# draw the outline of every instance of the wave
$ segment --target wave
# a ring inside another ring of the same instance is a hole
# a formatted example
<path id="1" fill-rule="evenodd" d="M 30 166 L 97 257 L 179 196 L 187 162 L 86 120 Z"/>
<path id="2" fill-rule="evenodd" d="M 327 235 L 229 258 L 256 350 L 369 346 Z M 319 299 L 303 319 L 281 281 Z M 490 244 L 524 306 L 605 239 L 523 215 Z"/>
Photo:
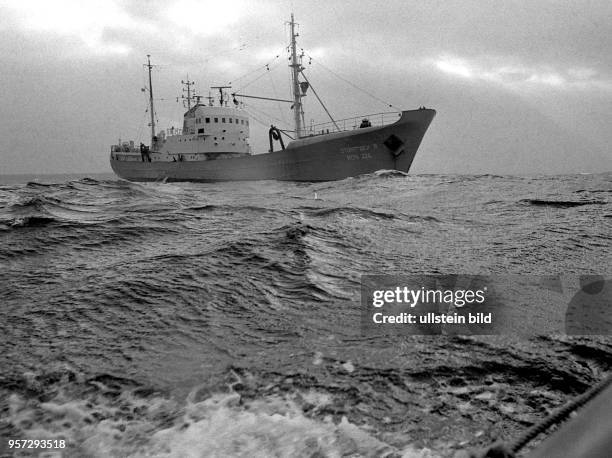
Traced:
<path id="1" fill-rule="evenodd" d="M 514 178 L 519 178 L 517 177 L 509 177 L 501 175 L 493 174 L 478 174 L 480 175 L 475 175 L 476 178 L 493 178 L 497 179 Z"/>
<path id="2" fill-rule="evenodd" d="M 581 189 L 574 191 L 574 193 L 581 194 L 611 194 L 612 190 L 604 189 L 595 189 L 591 190 L 585 189 Z"/>
<path id="3" fill-rule="evenodd" d="M 492 181 L 504 181 L 509 182 L 522 181 L 526 179 L 525 177 L 508 175 L 486 174 L 418 174 L 416 175 L 412 174 L 413 177 L 418 177 L 422 179 L 435 180 L 442 184 L 456 184 L 476 182 L 483 181 L 483 182 Z M 489 185 L 491 183 L 484 183 Z"/>
<path id="4" fill-rule="evenodd" d="M 58 185 L 54 183 L 41 183 L 33 181 L 30 181 L 26 183 L 25 188 L 36 189 L 53 187 Z"/>
<path id="5" fill-rule="evenodd" d="M 193 206 L 189 206 L 182 209 L 183 211 L 200 212 L 208 212 L 221 211 L 238 212 L 245 211 L 259 213 L 273 212 L 277 212 L 280 210 L 250 205 L 223 205 L 207 204 L 205 205 Z"/>
<path id="6" fill-rule="evenodd" d="M 530 204 L 536 206 L 547 206 L 559 208 L 568 208 L 589 205 L 604 205 L 608 203 L 608 202 L 600 200 L 564 200 L 532 199 L 523 199 L 519 202 Z"/>
<path id="7" fill-rule="evenodd" d="M 35 196 L 19 200 L 19 201 L 14 203 L 8 207 L 10 211 L 11 210 L 34 209 L 40 209 L 50 202 L 43 196 Z"/>
<path id="8" fill-rule="evenodd" d="M 27 216 L 23 217 L 19 217 L 3 222 L 3 224 L 8 228 L 18 228 L 39 227 L 43 227 L 58 222 L 58 219 L 52 217 L 42 216 Z"/>
<path id="9" fill-rule="evenodd" d="M 418 450 L 405 438 L 400 445 L 392 445 L 377 437 L 371 429 L 359 427 L 345 416 L 336 419 L 329 416 L 322 418 L 317 413 L 330 407 L 333 401 L 329 394 L 307 389 L 291 394 L 268 394 L 254 399 L 233 390 L 246 383 L 237 376 L 226 388 L 214 390 L 203 384 L 192 387 L 184 399 L 174 400 L 162 392 L 129 379 L 106 374 L 84 379 L 82 375 L 69 370 L 60 370 L 47 374 L 30 374 L 21 380 L 3 381 L 2 390 L 10 393 L 7 397 L 7 428 L 11 436 L 34 439 L 42 436 L 66 441 L 62 456 L 125 457 L 239 456 L 244 457 L 285 456 L 402 456 L 408 458 L 437 458 L 429 449 Z"/>
<path id="10" fill-rule="evenodd" d="M 84 225 L 97 223 L 109 218 L 95 209 L 93 205 L 89 205 L 85 203 L 75 204 L 50 196 L 36 196 L 23 199 L 8 206 L 4 210 L 0 215 L 0 222 L 4 230 L 10 229 L 23 228 L 45 227 L 54 224 L 60 224 L 66 227 L 79 227 Z"/>
<path id="11" fill-rule="evenodd" d="M 393 213 L 356 207 L 331 207 L 325 208 L 310 206 L 300 206 L 295 209 L 306 211 L 308 216 L 318 217 L 339 216 L 355 216 L 366 219 L 379 220 L 386 220 L 403 219 L 411 221 L 441 222 L 438 218 L 428 215 L 415 215 L 400 213 Z"/>
<path id="12" fill-rule="evenodd" d="M 410 176 L 408 173 L 397 170 L 379 170 L 371 174 L 367 174 L 379 178 L 404 178 Z"/>
<path id="13" fill-rule="evenodd" d="M 308 211 L 309 215 L 317 217 L 338 216 L 343 216 L 347 215 L 358 216 L 363 218 L 386 219 L 393 219 L 397 216 L 391 213 L 355 207 L 334 207 L 324 208 L 308 206 L 301 206 L 296 209 Z"/>
<path id="14" fill-rule="evenodd" d="M 95 179 L 88 177 L 84 177 L 78 180 L 74 180 L 74 182 L 84 184 L 97 185 L 101 183 L 101 182 Z"/>
<path id="15" fill-rule="evenodd" d="M 402 217 L 410 221 L 420 221 L 431 222 L 440 223 L 443 222 L 439 219 L 433 216 L 427 215 L 410 215 L 402 214 Z"/>
<path id="16" fill-rule="evenodd" d="M 416 175 L 410 174 L 397 170 L 379 170 L 375 172 L 364 174 L 353 177 L 348 177 L 341 180 L 329 182 L 316 182 L 295 184 L 296 187 L 309 187 L 313 189 L 313 192 L 334 191 L 338 191 L 342 189 L 352 189 L 364 186 L 369 186 L 384 185 L 386 181 L 401 183 L 405 180 L 409 183 L 411 180 L 415 179 Z"/>

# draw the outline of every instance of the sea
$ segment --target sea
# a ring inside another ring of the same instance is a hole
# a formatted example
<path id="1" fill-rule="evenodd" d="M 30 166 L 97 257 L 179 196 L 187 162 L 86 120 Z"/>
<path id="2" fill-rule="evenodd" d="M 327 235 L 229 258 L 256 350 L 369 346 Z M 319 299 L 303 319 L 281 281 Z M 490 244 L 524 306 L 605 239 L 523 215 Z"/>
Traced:
<path id="1" fill-rule="evenodd" d="M 449 457 L 463 449 L 487 445 L 495 440 L 509 440 L 600 380 L 612 366 L 612 339 L 608 336 L 569 336 L 562 333 L 524 336 L 516 328 L 497 336 L 439 335 L 415 336 L 364 335 L 360 325 L 361 276 L 374 274 L 609 275 L 612 256 L 612 173 L 553 176 L 428 175 L 381 171 L 336 182 L 129 183 L 110 175 L 0 176 L 0 456 L 83 457 Z M 56 441 L 53 448 L 34 447 L 16 449 L 15 440 Z"/>

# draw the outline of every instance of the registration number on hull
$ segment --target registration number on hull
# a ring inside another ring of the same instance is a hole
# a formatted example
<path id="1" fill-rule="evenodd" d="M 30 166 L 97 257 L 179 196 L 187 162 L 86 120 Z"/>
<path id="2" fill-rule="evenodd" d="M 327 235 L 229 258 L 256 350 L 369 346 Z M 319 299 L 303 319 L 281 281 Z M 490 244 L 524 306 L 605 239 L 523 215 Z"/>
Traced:
<path id="1" fill-rule="evenodd" d="M 378 144 L 371 144 L 369 145 L 365 145 L 350 147 L 346 147 L 340 148 L 340 152 L 346 154 L 347 160 L 354 160 L 371 159 L 372 157 L 369 151 L 374 150 L 378 148 Z"/>
<path id="2" fill-rule="evenodd" d="M 360 155 L 358 154 L 347 154 L 346 156 L 347 160 L 354 160 L 367 159 L 371 159 L 372 157 L 370 153 L 361 153 Z"/>

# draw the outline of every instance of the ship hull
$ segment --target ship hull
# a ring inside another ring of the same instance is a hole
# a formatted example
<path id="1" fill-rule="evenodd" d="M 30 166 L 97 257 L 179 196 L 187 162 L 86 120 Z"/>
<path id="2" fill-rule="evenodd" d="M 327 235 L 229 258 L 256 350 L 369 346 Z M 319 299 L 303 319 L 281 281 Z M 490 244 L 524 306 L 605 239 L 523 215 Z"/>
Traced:
<path id="1" fill-rule="evenodd" d="M 291 142 L 285 150 L 247 156 L 214 160 L 176 162 L 162 161 L 143 162 L 114 160 L 111 155 L 111 167 L 118 176 L 129 181 L 189 181 L 200 182 L 269 180 L 300 181 L 331 181 L 373 172 L 382 169 L 391 169 L 408 172 L 424 135 L 436 112 L 430 108 L 402 112 L 399 120 L 386 126 L 372 127 L 304 138 Z"/>

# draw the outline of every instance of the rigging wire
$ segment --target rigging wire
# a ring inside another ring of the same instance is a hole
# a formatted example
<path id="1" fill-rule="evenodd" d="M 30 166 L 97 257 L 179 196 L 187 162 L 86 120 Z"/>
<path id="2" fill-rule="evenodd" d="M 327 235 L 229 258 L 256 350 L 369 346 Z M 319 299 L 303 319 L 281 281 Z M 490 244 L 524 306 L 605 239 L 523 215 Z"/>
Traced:
<path id="1" fill-rule="evenodd" d="M 143 118 L 140 124 L 140 125 L 137 136 L 137 141 L 140 143 L 142 140 L 142 132 L 145 124 L 148 111 L 148 107 L 146 107 L 143 114 Z"/>
<path id="2" fill-rule="evenodd" d="M 274 82 L 274 81 L 270 72 L 267 72 L 270 80 L 270 84 L 272 87 L 273 93 L 275 98 L 279 98 Z M 283 123 L 287 124 L 287 120 L 285 115 L 285 111 L 282 109 L 281 102 L 277 102 L 277 108 L 279 112 L 280 112 L 283 119 Z"/>
<path id="3" fill-rule="evenodd" d="M 283 62 L 279 62 L 274 65 L 270 67 L 271 64 L 267 64 L 259 70 L 265 69 L 265 72 L 255 78 L 247 83 L 236 89 L 236 92 L 240 91 L 246 88 L 260 79 L 271 72 L 271 70 L 275 69 Z"/>
<path id="4" fill-rule="evenodd" d="M 254 73 L 259 72 L 267 67 L 270 64 L 266 64 L 262 66 L 259 66 L 255 69 L 248 72 L 238 77 L 232 79 L 232 80 L 228 81 L 228 85 L 233 85 L 243 79 L 253 74 Z"/>
<path id="5" fill-rule="evenodd" d="M 315 61 L 314 62 L 330 73 L 346 83 L 350 85 L 354 88 L 362 92 L 381 103 L 387 106 L 395 109 L 399 111 L 401 110 L 392 104 L 386 101 L 379 98 L 368 91 L 356 85 L 352 82 L 341 76 L 336 73 L 311 56 L 307 54 L 311 62 Z"/>
<path id="6" fill-rule="evenodd" d="M 245 109 L 251 118 L 259 123 L 263 126 L 267 128 L 269 125 L 269 123 L 264 122 L 247 109 L 245 107 Z M 277 127 L 278 131 L 285 135 L 287 137 L 291 140 L 295 140 L 295 137 L 289 134 L 288 132 L 295 133 L 295 131 L 293 130 L 285 129 L 281 129 Z"/>
<path id="7" fill-rule="evenodd" d="M 236 82 L 252 74 L 265 68 L 266 70 L 269 65 L 270 65 L 277 59 L 280 57 L 280 53 L 273 58 L 268 62 L 266 64 L 257 66 L 255 69 L 248 71 L 240 76 L 235 78 L 231 81 L 228 83 Z"/>
<path id="8" fill-rule="evenodd" d="M 251 118 L 259 123 L 263 126 L 268 127 L 269 125 L 269 124 L 263 121 L 256 116 L 246 108 L 245 109 Z"/>
<path id="9" fill-rule="evenodd" d="M 139 143 L 141 142 L 143 137 L 142 136 L 144 126 L 146 122 L 147 112 L 148 114 L 148 100 L 145 100 L 145 108 L 143 114 L 143 118 L 138 129 L 137 140 Z M 144 67 L 143 65 L 141 75 L 142 73 L 142 93 L 146 92 L 145 88 L 147 87 L 146 84 L 146 76 L 145 74 Z"/>
<path id="10" fill-rule="evenodd" d="M 283 124 L 285 123 L 285 121 L 275 117 L 261 110 L 254 108 L 252 105 L 244 104 L 244 107 L 247 112 L 252 116 L 251 110 L 252 111 L 254 111 L 267 118 L 270 120 L 273 120 Z M 271 122 L 265 122 L 258 119 L 254 116 L 252 117 L 265 126 L 269 127 L 270 123 Z M 290 131 L 290 130 L 285 129 L 285 130 Z"/>
<path id="11" fill-rule="evenodd" d="M 336 122 L 320 98 L 312 85 L 307 78 L 303 71 L 300 72 L 300 73 L 308 84 L 313 93 L 323 108 L 334 125 L 339 132 L 341 130 Z"/>
<path id="12" fill-rule="evenodd" d="M 248 47 L 248 43 L 238 43 L 238 44 L 232 47 L 228 48 L 219 48 L 219 51 L 215 53 L 209 54 L 201 59 L 203 63 L 207 63 L 212 59 L 220 55 L 229 53 L 230 52 L 237 51 L 239 52 L 244 50 Z"/>
<path id="13" fill-rule="evenodd" d="M 280 53 L 267 63 L 262 66 L 258 66 L 257 68 L 242 75 L 234 79 L 227 84 L 234 85 L 231 83 L 236 83 L 241 80 L 257 72 L 264 70 L 267 70 L 262 75 L 258 76 L 255 80 L 251 81 L 244 85 L 239 87 L 237 90 L 241 90 L 245 88 L 262 77 L 271 70 L 270 67 L 276 60 L 280 58 Z M 279 65 L 277 64 L 271 68 L 274 68 Z"/>

